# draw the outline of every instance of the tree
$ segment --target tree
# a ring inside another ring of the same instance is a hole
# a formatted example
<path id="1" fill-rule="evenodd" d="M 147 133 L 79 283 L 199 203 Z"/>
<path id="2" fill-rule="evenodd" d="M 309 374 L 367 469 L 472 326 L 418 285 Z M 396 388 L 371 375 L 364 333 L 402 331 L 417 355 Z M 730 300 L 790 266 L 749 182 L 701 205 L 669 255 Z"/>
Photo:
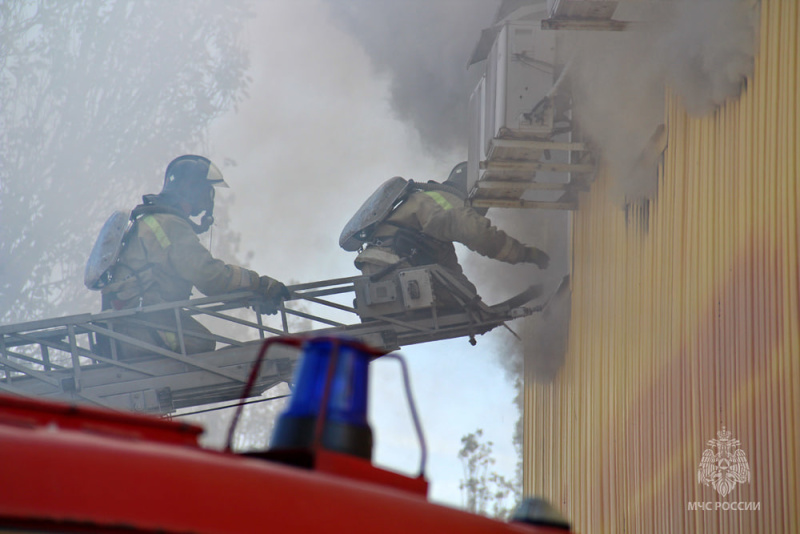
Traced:
<path id="1" fill-rule="evenodd" d="M 157 192 L 165 164 L 178 154 L 194 150 L 203 143 L 209 122 L 245 97 L 247 56 L 236 37 L 250 12 L 243 1 L 177 0 L 166 2 L 139 0 L 81 0 L 66 2 L 12 0 L 0 4 L 0 161 L 0 322 L 5 323 L 86 310 L 98 300 L 82 286 L 83 267 L 100 226 L 114 208 L 134 206 L 142 192 Z"/>
<path id="2" fill-rule="evenodd" d="M 495 517 L 499 519 L 507 519 L 521 494 L 520 480 L 513 482 L 489 469 L 496 463 L 492 455 L 493 442 L 489 441 L 484 442 L 482 428 L 475 431 L 461 438 L 462 448 L 458 453 L 465 473 L 460 485 L 465 499 L 465 510 L 472 512 Z"/>

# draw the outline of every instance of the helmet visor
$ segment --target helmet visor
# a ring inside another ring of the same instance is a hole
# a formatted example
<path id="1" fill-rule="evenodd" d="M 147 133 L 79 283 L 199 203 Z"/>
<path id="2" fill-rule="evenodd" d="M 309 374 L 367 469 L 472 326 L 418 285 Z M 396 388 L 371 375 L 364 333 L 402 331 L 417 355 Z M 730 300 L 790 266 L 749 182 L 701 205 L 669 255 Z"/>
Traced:
<path id="1" fill-rule="evenodd" d="M 214 163 L 209 161 L 209 165 L 206 180 L 208 182 L 215 187 L 219 187 L 228 188 L 228 184 L 224 181 L 222 173 L 219 169 Z"/>

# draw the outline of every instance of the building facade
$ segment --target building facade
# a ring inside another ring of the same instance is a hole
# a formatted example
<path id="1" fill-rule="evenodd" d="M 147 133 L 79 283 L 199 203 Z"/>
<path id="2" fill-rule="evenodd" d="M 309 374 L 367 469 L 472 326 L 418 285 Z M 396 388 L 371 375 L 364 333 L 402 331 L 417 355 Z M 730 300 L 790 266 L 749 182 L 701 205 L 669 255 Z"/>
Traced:
<path id="1" fill-rule="evenodd" d="M 796 1 L 768 0 L 761 2 L 754 72 L 738 98 L 731 99 L 707 117 L 690 117 L 675 94 L 667 93 L 665 106 L 666 146 L 658 171 L 658 192 L 650 203 L 621 208 L 612 198 L 613 176 L 601 170 L 589 192 L 580 193 L 579 206 L 572 214 L 571 311 L 569 345 L 563 366 L 554 380 L 542 383 L 528 376 L 525 385 L 524 492 L 548 498 L 582 532 L 800 532 L 800 310 L 800 9 Z"/>

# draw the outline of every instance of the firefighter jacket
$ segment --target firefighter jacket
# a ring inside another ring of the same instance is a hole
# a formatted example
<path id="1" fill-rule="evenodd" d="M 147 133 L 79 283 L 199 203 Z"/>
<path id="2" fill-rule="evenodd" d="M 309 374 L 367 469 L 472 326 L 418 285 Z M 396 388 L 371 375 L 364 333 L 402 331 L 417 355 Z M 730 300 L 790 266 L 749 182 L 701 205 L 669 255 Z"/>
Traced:
<path id="1" fill-rule="evenodd" d="M 194 286 L 205 295 L 221 294 L 238 290 L 256 290 L 259 285 L 259 276 L 256 272 L 215 259 L 203 245 L 187 220 L 181 216 L 169 213 L 151 213 L 138 218 L 131 229 L 117 264 L 113 267 L 111 283 L 103 289 L 104 308 L 112 307 L 119 309 L 145 305 L 189 299 Z"/>
<path id="2" fill-rule="evenodd" d="M 370 244 L 356 259 L 357 267 L 379 254 L 381 250 L 390 251 L 400 257 L 408 257 L 409 252 L 402 242 L 410 237 L 412 241 L 416 240 L 417 249 L 408 262 L 412 265 L 436 263 L 459 273 L 463 271 L 458 263 L 453 242 L 459 242 L 482 255 L 512 264 L 525 261 L 525 245 L 493 226 L 490 220 L 466 205 L 461 197 L 446 191 L 428 190 L 414 192 L 381 223 L 375 229 Z M 404 229 L 412 231 L 410 235 L 404 235 Z"/>

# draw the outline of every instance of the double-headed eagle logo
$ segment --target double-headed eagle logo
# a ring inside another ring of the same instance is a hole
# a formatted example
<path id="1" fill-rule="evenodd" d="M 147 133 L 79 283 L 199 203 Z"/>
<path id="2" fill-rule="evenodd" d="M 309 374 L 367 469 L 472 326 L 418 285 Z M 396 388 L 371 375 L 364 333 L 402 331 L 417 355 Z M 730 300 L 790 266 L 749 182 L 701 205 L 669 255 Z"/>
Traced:
<path id="1" fill-rule="evenodd" d="M 750 483 L 750 469 L 744 451 L 738 448 L 740 441 L 736 439 L 731 439 L 731 433 L 723 427 L 717 434 L 717 439 L 711 439 L 707 443 L 710 448 L 706 449 L 703 453 L 697 473 L 698 483 L 709 484 L 723 497 L 733 490 L 737 483 Z"/>

